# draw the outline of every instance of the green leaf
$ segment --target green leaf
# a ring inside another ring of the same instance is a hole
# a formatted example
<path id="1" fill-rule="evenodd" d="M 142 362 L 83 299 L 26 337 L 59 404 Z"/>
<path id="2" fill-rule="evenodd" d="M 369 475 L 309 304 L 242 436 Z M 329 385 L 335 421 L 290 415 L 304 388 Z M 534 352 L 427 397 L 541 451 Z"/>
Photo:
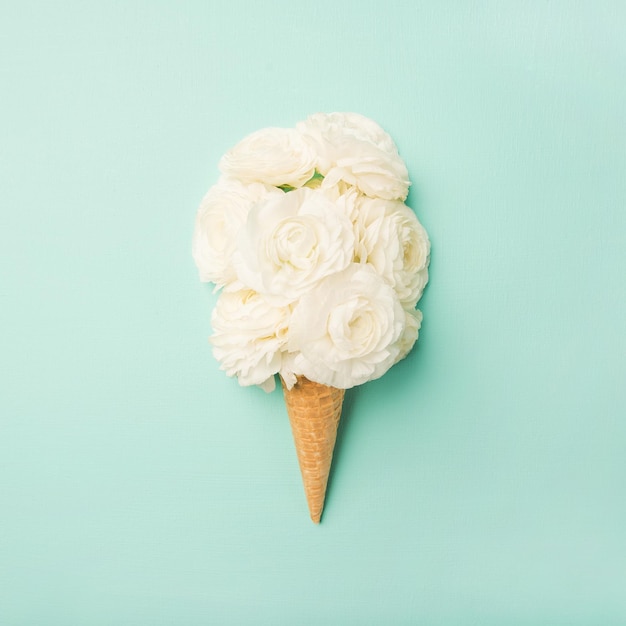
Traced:
<path id="1" fill-rule="evenodd" d="M 324 176 L 316 170 L 315 171 L 312 177 L 306 182 L 308 183 L 315 180 L 323 180 L 324 178 Z"/>

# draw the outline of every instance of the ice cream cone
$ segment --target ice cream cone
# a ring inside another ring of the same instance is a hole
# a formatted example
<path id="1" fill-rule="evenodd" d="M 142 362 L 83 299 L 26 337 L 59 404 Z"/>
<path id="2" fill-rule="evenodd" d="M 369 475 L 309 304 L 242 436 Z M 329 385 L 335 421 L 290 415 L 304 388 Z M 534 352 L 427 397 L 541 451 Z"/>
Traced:
<path id="1" fill-rule="evenodd" d="M 283 382 L 284 397 L 290 421 L 311 519 L 316 523 L 320 523 L 336 438 L 338 424 L 340 418 L 345 390 L 331 387 L 300 377 L 290 391 Z"/>

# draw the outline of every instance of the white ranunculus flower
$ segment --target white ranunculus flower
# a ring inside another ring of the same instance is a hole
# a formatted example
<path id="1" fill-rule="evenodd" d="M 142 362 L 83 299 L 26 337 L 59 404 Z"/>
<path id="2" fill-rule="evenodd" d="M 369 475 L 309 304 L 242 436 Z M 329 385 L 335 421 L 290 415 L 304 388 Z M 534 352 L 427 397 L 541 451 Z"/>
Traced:
<path id="1" fill-rule="evenodd" d="M 237 291 L 225 291 L 220 294 L 211 318 L 213 333 L 210 339 L 215 357 L 228 376 L 237 376 L 240 385 L 260 385 L 267 391 L 274 390 L 274 375 L 281 369 L 282 357 L 281 351 L 286 343 L 290 312 L 289 307 L 277 307 L 268 302 L 263 296 L 249 289 L 242 289 Z"/>
<path id="2" fill-rule="evenodd" d="M 284 194 L 281 190 L 259 183 L 245 184 L 235 179 L 221 178 L 207 193 L 203 199 L 197 212 L 192 244 L 192 253 L 202 281 L 215 283 L 219 288 L 235 280 L 236 276 L 232 263 L 232 254 L 235 248 L 237 235 L 254 203 L 267 196 L 274 194 Z"/>
<path id="3" fill-rule="evenodd" d="M 265 295 L 277 304 L 286 304 L 295 300 L 325 276 L 342 271 L 352 262 L 354 251 L 354 237 L 352 224 L 346 214 L 347 210 L 321 190 L 302 188 L 277 196 L 271 196 L 253 206 L 238 239 L 237 250 L 233 257 L 238 278 L 244 284 Z"/>
<path id="4" fill-rule="evenodd" d="M 315 172 L 315 155 L 311 147 L 295 129 L 287 128 L 266 128 L 248 135 L 223 156 L 219 164 L 220 171 L 245 182 L 263 182 L 270 185 L 299 187 L 311 179 Z"/>
<path id="5" fill-rule="evenodd" d="M 327 277 L 301 298 L 294 308 L 289 328 L 287 350 L 295 354 L 292 368 L 297 375 L 303 375 L 313 381 L 339 388 L 349 388 L 382 376 L 395 362 L 400 350 L 399 341 L 405 329 L 406 315 L 393 289 L 368 265 L 351 264 L 345 271 Z"/>
<path id="6" fill-rule="evenodd" d="M 399 352 L 395 360 L 396 363 L 406 357 L 412 349 L 417 340 L 423 317 L 420 310 L 410 309 L 405 309 L 405 319 L 406 321 L 404 331 L 398 341 Z"/>
<path id="7" fill-rule="evenodd" d="M 403 305 L 410 308 L 415 307 L 422 296 L 425 287 L 429 280 L 428 265 L 415 274 L 411 283 L 412 297 L 403 301 Z"/>
<path id="8" fill-rule="evenodd" d="M 366 195 L 379 198 L 405 200 L 410 183 L 406 166 L 401 158 L 391 137 L 374 121 L 361 115 L 353 113 L 318 113 L 297 124 L 297 128 L 317 153 L 316 170 L 325 176 L 323 186 L 331 186 L 341 181 L 355 186 Z"/>
<path id="9" fill-rule="evenodd" d="M 288 390 L 291 390 L 296 383 L 298 375 L 302 375 L 302 372 L 297 372 L 296 362 L 297 353 L 292 353 L 285 351 L 283 353 L 281 368 L 279 374 Z"/>
<path id="10" fill-rule="evenodd" d="M 364 197 L 360 197 L 355 204 L 351 217 L 355 226 L 355 257 L 358 262 L 371 264 L 382 277 L 396 290 L 403 306 L 414 308 L 422 293 L 428 279 L 428 266 L 430 250 L 430 243 L 426 232 L 411 209 L 400 201 L 389 201 Z"/>

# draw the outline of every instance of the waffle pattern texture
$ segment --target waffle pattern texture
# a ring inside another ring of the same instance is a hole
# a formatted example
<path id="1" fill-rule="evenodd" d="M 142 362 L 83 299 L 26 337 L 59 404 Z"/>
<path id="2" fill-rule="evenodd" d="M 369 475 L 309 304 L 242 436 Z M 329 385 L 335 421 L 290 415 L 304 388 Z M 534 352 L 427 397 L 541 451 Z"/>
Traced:
<path id="1" fill-rule="evenodd" d="M 290 389 L 283 383 L 285 401 L 290 421 L 311 519 L 316 523 L 320 523 L 336 438 L 338 425 L 340 419 L 345 390 L 331 387 L 300 377 L 295 385 Z"/>

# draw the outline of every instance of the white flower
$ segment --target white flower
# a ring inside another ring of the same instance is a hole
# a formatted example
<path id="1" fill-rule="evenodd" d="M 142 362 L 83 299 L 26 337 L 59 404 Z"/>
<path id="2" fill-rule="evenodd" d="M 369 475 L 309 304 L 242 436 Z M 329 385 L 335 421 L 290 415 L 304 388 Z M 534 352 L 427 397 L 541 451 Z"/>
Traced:
<path id="1" fill-rule="evenodd" d="M 304 188 L 277 196 L 271 196 L 258 203 L 251 209 L 244 227 L 240 232 L 237 251 L 233 258 L 239 280 L 244 284 L 265 295 L 277 304 L 286 304 L 295 300 L 308 290 L 318 281 L 328 275 L 342 271 L 352 262 L 354 251 L 354 235 L 351 223 L 342 204 L 328 197 L 324 191 Z"/>
<path id="2" fill-rule="evenodd" d="M 423 314 L 414 309 L 428 280 L 430 245 L 427 234 L 410 208 L 404 204 L 410 183 L 407 170 L 391 137 L 376 122 L 355 113 L 317 113 L 293 128 L 265 128 L 249 135 L 227 152 L 220 161 L 221 179 L 208 192 L 198 209 L 193 238 L 193 255 L 201 279 L 223 287 L 212 316 L 213 333 L 210 338 L 215 358 L 227 375 L 237 377 L 241 385 L 259 385 L 269 392 L 275 387 L 274 377 L 278 372 L 290 389 L 300 376 L 338 388 L 349 388 L 379 377 L 410 352 L 418 336 Z"/>
<path id="3" fill-rule="evenodd" d="M 275 385 L 274 376 L 281 368 L 282 356 L 281 351 L 286 343 L 290 311 L 289 307 L 275 307 L 262 296 L 247 288 L 236 291 L 225 291 L 220 294 L 212 315 L 213 334 L 210 338 L 214 355 L 228 376 L 237 376 L 240 385 L 260 385 L 267 391 L 272 391 Z"/>
<path id="4" fill-rule="evenodd" d="M 315 174 L 315 156 L 311 148 L 295 129 L 283 128 L 266 128 L 248 135 L 222 157 L 218 167 L 223 173 L 246 182 L 262 182 L 270 185 L 300 187 Z"/>
<path id="5" fill-rule="evenodd" d="M 248 213 L 253 204 L 260 199 L 273 193 L 282 195 L 283 191 L 258 183 L 244 184 L 237 180 L 222 178 L 207 193 L 203 199 L 197 212 L 192 244 L 192 253 L 199 272 L 200 280 L 207 282 L 214 282 L 219 288 L 235 280 L 236 276 L 232 263 L 232 254 L 236 246 L 236 240 L 239 230 L 245 222 Z"/>
<path id="6" fill-rule="evenodd" d="M 408 194 L 409 182 L 407 169 L 392 139 L 380 126 L 370 119 L 355 113 L 318 113 L 297 124 L 297 128 L 311 145 L 317 155 L 316 168 L 325 178 L 322 186 L 330 186 L 342 181 L 355 186 L 365 194 L 371 197 L 404 200 Z"/>
<path id="7" fill-rule="evenodd" d="M 339 388 L 348 388 L 382 376 L 395 362 L 400 350 L 398 343 L 405 329 L 406 315 L 393 289 L 368 265 L 353 264 L 343 272 L 327 277 L 302 297 L 294 308 L 289 329 L 287 349 L 295 353 L 293 369 L 297 375 L 303 375 L 311 380 Z"/>
<path id="8" fill-rule="evenodd" d="M 410 309 L 409 310 L 405 309 L 405 326 L 404 331 L 400 337 L 397 344 L 399 352 L 395 360 L 396 363 L 405 358 L 412 349 L 417 340 L 423 317 L 420 310 Z"/>
<path id="9" fill-rule="evenodd" d="M 280 371 L 279 369 L 279 374 L 287 389 L 291 390 L 296 383 L 298 375 L 302 375 L 302 372 L 297 373 L 296 361 L 297 353 L 284 351 L 282 355 L 282 361 Z"/>
<path id="10" fill-rule="evenodd" d="M 360 197 L 352 210 L 352 218 L 355 225 L 355 258 L 358 262 L 371 264 L 382 277 L 396 290 L 403 306 L 414 308 L 422 293 L 428 278 L 428 266 L 430 250 L 430 243 L 426 232 L 411 209 L 400 201 L 389 201 Z"/>

